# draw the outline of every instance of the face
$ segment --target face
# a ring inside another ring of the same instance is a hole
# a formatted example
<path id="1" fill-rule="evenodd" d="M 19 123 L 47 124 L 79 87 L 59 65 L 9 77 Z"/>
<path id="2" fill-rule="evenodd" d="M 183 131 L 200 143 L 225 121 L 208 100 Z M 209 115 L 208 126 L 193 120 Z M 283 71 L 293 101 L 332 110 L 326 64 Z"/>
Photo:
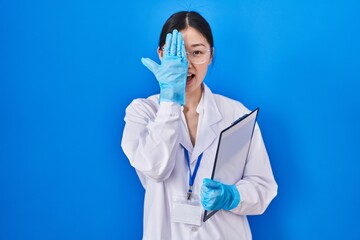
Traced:
<path id="1" fill-rule="evenodd" d="M 196 53 L 199 51 L 205 52 L 210 49 L 210 45 L 204 36 L 198 31 L 195 28 L 189 27 L 181 31 L 185 44 L 186 51 L 188 52 L 187 59 L 188 57 L 188 74 L 186 88 L 186 95 L 192 94 L 196 94 L 201 93 L 201 85 L 206 75 L 208 69 L 208 65 L 212 62 L 212 50 L 206 54 L 206 61 L 199 64 L 191 62 L 191 57 L 189 57 L 189 53 Z M 160 49 L 159 54 L 160 60 L 162 57 L 162 52 Z"/>

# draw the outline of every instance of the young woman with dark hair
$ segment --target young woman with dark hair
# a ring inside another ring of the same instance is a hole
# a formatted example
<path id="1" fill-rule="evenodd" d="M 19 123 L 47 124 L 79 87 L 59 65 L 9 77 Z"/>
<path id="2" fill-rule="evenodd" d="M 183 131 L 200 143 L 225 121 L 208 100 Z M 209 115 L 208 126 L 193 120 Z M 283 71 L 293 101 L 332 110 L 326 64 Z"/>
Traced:
<path id="1" fill-rule="evenodd" d="M 199 13 L 183 11 L 174 14 L 167 20 L 162 29 L 159 42 L 158 54 L 161 61 L 160 65 L 148 58 L 142 58 L 143 64 L 155 75 L 160 87 L 160 94 L 143 99 L 136 99 L 126 108 L 125 125 L 122 141 L 122 147 L 131 164 L 135 169 L 145 190 L 143 229 L 143 239 L 202 239 L 206 240 L 213 239 L 251 239 L 251 233 L 246 215 L 262 214 L 277 193 L 277 185 L 274 179 L 270 163 L 258 125 L 256 124 L 248 156 L 243 173 L 239 173 L 239 181 L 231 186 L 208 178 L 212 172 L 220 132 L 239 117 L 250 112 L 244 105 L 239 102 L 211 92 L 204 82 L 208 67 L 212 62 L 214 54 L 214 43 L 211 29 L 208 23 Z M 200 221 L 205 210 L 220 210 L 206 222 Z"/>

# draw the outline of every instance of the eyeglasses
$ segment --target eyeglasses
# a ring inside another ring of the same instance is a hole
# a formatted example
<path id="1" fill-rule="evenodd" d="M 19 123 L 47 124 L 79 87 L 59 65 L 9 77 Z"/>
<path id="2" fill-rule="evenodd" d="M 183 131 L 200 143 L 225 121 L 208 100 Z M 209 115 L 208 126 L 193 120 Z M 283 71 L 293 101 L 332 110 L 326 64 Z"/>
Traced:
<path id="1" fill-rule="evenodd" d="M 197 50 L 186 52 L 188 61 L 189 61 L 194 64 L 202 64 L 206 62 L 209 58 L 208 56 L 210 55 L 211 49 L 207 49 L 203 50 Z"/>
<path id="2" fill-rule="evenodd" d="M 188 51 L 186 52 L 188 61 L 189 61 L 194 64 L 202 64 L 208 61 L 210 53 L 211 53 L 211 49 L 206 49 L 202 50 L 198 50 Z M 160 48 L 163 50 L 164 50 L 164 47 Z"/>

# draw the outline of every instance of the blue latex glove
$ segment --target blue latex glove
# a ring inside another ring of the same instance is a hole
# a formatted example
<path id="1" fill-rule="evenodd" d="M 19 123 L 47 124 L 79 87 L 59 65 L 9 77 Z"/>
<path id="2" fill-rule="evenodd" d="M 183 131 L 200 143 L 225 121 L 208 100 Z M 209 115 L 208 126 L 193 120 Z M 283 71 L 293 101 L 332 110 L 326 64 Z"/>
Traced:
<path id="1" fill-rule="evenodd" d="M 230 210 L 234 208 L 239 204 L 240 200 L 240 195 L 235 185 L 226 185 L 220 182 L 212 180 L 208 178 L 203 179 L 203 184 L 200 191 L 201 198 L 201 202 L 203 206 L 206 210 L 219 210 L 221 209 Z"/>
<path id="2" fill-rule="evenodd" d="M 185 105 L 185 92 L 188 68 L 188 62 L 186 56 L 186 52 L 183 38 L 181 33 L 174 29 L 172 33 L 168 33 L 166 37 L 166 42 L 163 51 L 163 55 L 162 60 L 160 65 L 148 58 L 142 58 L 141 60 L 144 65 L 154 74 L 159 83 L 160 87 L 160 102 L 164 101 L 171 102 L 175 102 L 181 105 Z"/>

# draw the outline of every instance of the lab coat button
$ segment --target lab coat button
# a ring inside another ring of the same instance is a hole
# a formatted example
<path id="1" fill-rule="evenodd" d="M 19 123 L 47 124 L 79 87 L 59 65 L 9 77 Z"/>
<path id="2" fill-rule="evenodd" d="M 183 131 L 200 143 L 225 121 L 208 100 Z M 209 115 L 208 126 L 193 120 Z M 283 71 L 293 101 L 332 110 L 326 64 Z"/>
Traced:
<path id="1" fill-rule="evenodd" d="M 194 232 L 198 231 L 198 228 L 197 227 L 193 227 L 190 229 Z"/>

